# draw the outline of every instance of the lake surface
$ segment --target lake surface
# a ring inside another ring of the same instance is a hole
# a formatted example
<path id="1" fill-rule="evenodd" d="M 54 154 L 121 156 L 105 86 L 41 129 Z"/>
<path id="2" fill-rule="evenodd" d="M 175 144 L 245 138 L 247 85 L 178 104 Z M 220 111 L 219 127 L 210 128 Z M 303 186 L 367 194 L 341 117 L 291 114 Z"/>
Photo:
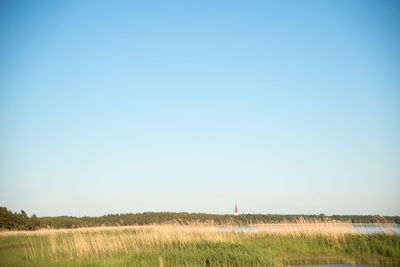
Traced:
<path id="1" fill-rule="evenodd" d="M 339 225 L 341 224 L 333 225 L 317 225 L 309 224 L 311 225 L 304 224 L 306 225 L 273 225 L 251 226 L 229 227 L 220 227 L 219 229 L 222 231 L 229 231 L 233 230 L 238 231 L 267 231 L 271 232 L 300 231 L 326 231 L 350 233 L 361 233 L 365 234 L 380 233 L 393 233 L 400 234 L 400 226 L 386 225 Z"/>
<path id="2" fill-rule="evenodd" d="M 393 226 L 375 225 L 353 225 L 354 230 L 358 233 L 378 233 L 385 232 L 385 233 L 389 232 L 396 233 L 400 233 L 400 226 Z"/>

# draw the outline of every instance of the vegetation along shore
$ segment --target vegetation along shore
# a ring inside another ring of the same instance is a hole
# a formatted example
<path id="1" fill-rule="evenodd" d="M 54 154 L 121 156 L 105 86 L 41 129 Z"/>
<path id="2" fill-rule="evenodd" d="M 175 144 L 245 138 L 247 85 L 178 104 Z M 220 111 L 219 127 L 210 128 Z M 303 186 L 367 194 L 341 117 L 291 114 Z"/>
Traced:
<path id="1" fill-rule="evenodd" d="M 367 223 L 396 224 L 397 217 L 365 216 L 342 216 L 342 221 L 335 220 L 333 216 L 314 215 L 309 217 L 274 215 L 242 215 L 235 217 L 227 215 L 193 214 L 183 213 L 143 213 L 137 214 L 111 215 L 100 217 L 47 217 L 43 218 L 33 217 L 37 224 L 35 229 L 23 226 L 22 222 L 13 225 L 25 230 L 3 230 L 0 234 L 0 266 L 280 266 L 314 264 L 362 263 L 367 264 L 400 264 L 400 235 L 396 232 L 386 232 L 366 234 L 356 232 L 353 227 L 340 227 L 351 225 L 354 219 Z M 261 227 L 253 221 L 266 225 L 276 223 L 289 226 L 276 231 L 272 228 Z M 24 216 L 25 213 L 11 213 L 16 216 L 24 217 L 28 226 L 33 226 L 32 217 Z M 244 231 L 237 225 L 252 225 L 256 231 Z M 66 224 L 64 218 L 77 221 L 74 226 Z M 81 227 L 83 222 L 92 227 Z M 117 224 L 115 218 L 123 218 Z M 133 222 L 137 225 L 124 225 Z M 124 222 L 128 217 L 133 220 Z M 249 220 L 254 217 L 259 220 Z"/>

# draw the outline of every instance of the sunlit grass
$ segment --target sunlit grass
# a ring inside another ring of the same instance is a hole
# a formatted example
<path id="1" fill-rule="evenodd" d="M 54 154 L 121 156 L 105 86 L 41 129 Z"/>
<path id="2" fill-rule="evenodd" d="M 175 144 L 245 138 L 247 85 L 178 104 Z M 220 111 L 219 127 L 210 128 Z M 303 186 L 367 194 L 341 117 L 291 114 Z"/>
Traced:
<path id="1" fill-rule="evenodd" d="M 295 224 L 280 224 L 279 232 L 273 227 L 262 227 L 255 231 L 240 231 L 233 225 L 215 225 L 211 223 L 203 224 L 195 223 L 187 225 L 175 224 L 138 226 L 102 227 L 61 230 L 43 229 L 32 232 L 0 232 L 0 266 L 36 266 L 109 265 L 156 266 L 280 266 L 296 264 L 335 263 L 400 263 L 400 235 L 387 233 L 375 234 L 356 234 L 350 224 L 334 222 L 300 221 Z"/>

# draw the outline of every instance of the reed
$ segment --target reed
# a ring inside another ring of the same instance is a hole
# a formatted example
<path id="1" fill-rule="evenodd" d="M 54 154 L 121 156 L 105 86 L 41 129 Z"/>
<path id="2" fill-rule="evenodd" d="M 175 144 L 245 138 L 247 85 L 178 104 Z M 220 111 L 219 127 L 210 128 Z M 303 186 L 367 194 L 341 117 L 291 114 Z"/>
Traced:
<path id="1" fill-rule="evenodd" d="M 178 223 L 158 225 L 137 226 L 101 227 L 62 230 L 44 229 L 33 232 L 0 232 L 0 265 L 18 266 L 37 265 L 57 265 L 64 266 L 92 264 L 97 265 L 123 265 L 128 264 L 140 266 L 251 266 L 263 265 L 278 266 L 293 264 L 338 263 L 400 263 L 400 235 L 391 233 L 377 234 L 360 234 L 355 232 L 351 224 L 339 222 L 308 221 L 303 219 L 294 224 L 260 225 L 257 231 L 240 231 L 236 225 L 216 225 L 211 222 L 187 224 L 183 225 Z"/>

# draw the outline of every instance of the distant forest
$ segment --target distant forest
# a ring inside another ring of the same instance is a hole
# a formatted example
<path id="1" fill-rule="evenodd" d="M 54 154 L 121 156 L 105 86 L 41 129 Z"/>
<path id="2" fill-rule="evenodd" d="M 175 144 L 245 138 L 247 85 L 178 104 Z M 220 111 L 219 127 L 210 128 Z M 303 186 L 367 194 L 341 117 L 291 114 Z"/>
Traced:
<path id="1" fill-rule="evenodd" d="M 267 223 L 293 223 L 303 219 L 313 221 L 313 220 L 322 221 L 334 221 L 360 223 L 391 223 L 400 224 L 400 216 L 361 215 L 337 215 L 327 216 L 323 214 L 317 215 L 285 215 L 263 214 L 242 214 L 238 216 L 228 215 L 222 215 L 199 213 L 190 213 L 182 212 L 178 213 L 170 212 L 154 212 L 118 214 L 111 214 L 98 217 L 76 217 L 68 216 L 46 217 L 38 217 L 33 214 L 30 218 L 22 209 L 20 213 L 13 213 L 4 207 L 0 207 L 0 229 L 5 230 L 36 230 L 42 228 L 53 228 L 57 229 L 64 228 L 92 227 L 99 226 L 138 225 L 170 223 L 186 224 L 195 223 L 213 223 L 219 225 L 224 225 L 228 224 L 235 225 L 243 225 Z"/>

